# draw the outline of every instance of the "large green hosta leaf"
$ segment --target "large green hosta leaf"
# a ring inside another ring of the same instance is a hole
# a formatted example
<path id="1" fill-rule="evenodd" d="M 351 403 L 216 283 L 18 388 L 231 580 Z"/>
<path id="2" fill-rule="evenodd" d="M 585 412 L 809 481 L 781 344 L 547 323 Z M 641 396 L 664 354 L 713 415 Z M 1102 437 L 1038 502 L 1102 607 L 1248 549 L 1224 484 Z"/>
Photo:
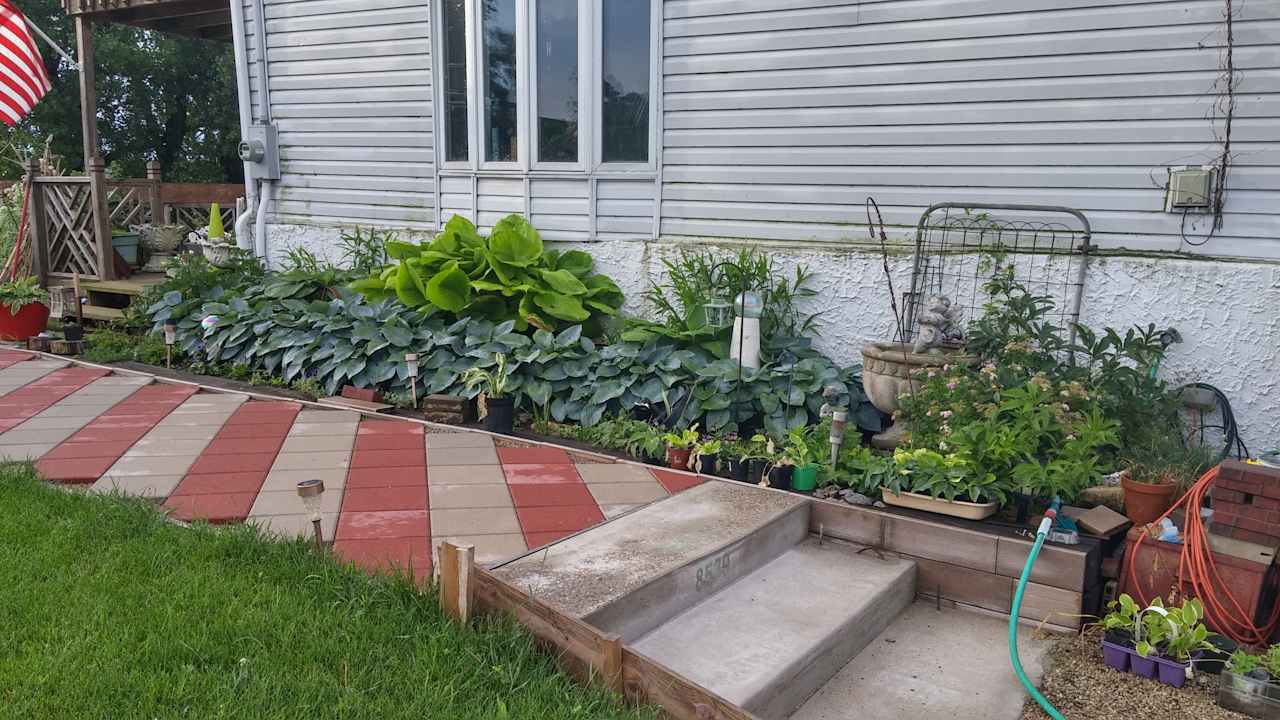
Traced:
<path id="1" fill-rule="evenodd" d="M 494 227 L 489 239 L 489 249 L 499 261 L 519 267 L 529 267 L 543 258 L 543 244 L 537 231 L 520 215 L 508 215 L 500 220 Z"/>
<path id="2" fill-rule="evenodd" d="M 427 282 L 424 293 L 427 300 L 437 307 L 454 312 L 459 312 L 471 302 L 471 284 L 466 274 L 458 266 L 455 260 L 447 264 Z"/>
<path id="3" fill-rule="evenodd" d="M 537 306 L 553 317 L 572 322 L 581 322 L 586 320 L 591 316 L 576 297 L 549 292 L 542 292 L 534 295 L 534 301 Z"/>

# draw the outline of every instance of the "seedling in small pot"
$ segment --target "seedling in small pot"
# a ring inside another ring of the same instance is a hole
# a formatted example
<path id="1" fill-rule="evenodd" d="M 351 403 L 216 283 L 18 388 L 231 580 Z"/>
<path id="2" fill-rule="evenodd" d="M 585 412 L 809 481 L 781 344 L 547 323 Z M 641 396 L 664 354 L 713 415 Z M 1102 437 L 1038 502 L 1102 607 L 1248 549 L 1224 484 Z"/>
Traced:
<path id="1" fill-rule="evenodd" d="M 700 473 L 707 474 L 716 474 L 720 463 L 720 454 L 722 450 L 722 441 L 718 438 L 712 438 L 697 443 L 694 449 L 695 465 L 695 470 Z"/>
<path id="2" fill-rule="evenodd" d="M 697 429 L 697 423 L 679 433 L 665 433 L 663 439 L 667 444 L 667 458 L 668 464 L 671 468 L 684 470 L 689 468 L 692 451 L 699 440 L 700 436 Z"/>

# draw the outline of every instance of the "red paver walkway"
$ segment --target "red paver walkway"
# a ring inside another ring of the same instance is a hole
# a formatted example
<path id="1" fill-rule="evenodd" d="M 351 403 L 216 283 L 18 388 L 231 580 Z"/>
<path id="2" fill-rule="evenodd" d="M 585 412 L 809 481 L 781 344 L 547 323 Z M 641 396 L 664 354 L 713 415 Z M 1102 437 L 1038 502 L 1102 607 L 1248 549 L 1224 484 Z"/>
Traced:
<path id="1" fill-rule="evenodd" d="M 196 387 L 154 384 L 141 388 L 97 417 L 37 462 L 36 469 L 46 479 L 65 483 L 90 484 L 96 482 L 136 442 L 167 415 L 195 393 Z"/>
<path id="2" fill-rule="evenodd" d="M 54 371 L 0 398 L 0 432 L 7 431 L 46 409 L 95 379 L 108 375 L 107 371 L 90 368 L 76 367 L 70 367 Z"/>
<path id="3" fill-rule="evenodd" d="M 142 387 L 117 404 L 75 404 L 94 417 L 36 463 L 44 477 L 65 482 L 95 482 L 94 490 L 142 494 L 162 502 L 179 519 L 221 523 L 252 521 L 272 531 L 310 536 L 313 529 L 293 488 L 297 481 L 314 477 L 325 480 L 324 526 L 338 556 L 368 569 L 410 568 L 419 580 L 431 572 L 433 547 L 446 539 L 474 544 L 480 563 L 497 564 L 704 481 L 699 476 L 601 459 L 591 462 L 551 446 L 497 447 L 489 434 L 431 428 L 408 420 L 367 418 L 342 410 L 305 409 L 297 402 L 252 400 L 228 402 L 229 392 L 199 392 L 192 386 L 155 383 Z M 0 433 L 16 426 L 108 372 L 76 366 L 49 370 L 47 362 L 35 372 L 9 370 L 11 382 L 31 382 L 0 397 Z M 0 367 L 18 367 L 41 356 L 0 349 Z"/>
<path id="4" fill-rule="evenodd" d="M 212 523 L 242 522 L 248 515 L 286 436 L 302 406 L 294 402 L 257 401 L 244 403 L 234 412 L 211 442 L 205 447 L 164 504 L 178 519 L 189 521 L 200 519 Z"/>

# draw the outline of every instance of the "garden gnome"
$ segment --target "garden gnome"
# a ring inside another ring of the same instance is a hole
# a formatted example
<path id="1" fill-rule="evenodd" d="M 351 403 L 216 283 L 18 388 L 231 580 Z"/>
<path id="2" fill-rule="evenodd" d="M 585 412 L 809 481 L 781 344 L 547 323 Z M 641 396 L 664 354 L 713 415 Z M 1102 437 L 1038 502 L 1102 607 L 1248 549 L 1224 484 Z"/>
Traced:
<path id="1" fill-rule="evenodd" d="M 959 315 L 959 308 L 954 308 L 949 298 L 938 295 L 933 295 L 928 298 L 919 319 L 919 329 L 913 345 L 913 352 L 920 353 L 940 354 L 939 348 L 945 343 L 961 340 L 964 336 L 958 325 Z"/>

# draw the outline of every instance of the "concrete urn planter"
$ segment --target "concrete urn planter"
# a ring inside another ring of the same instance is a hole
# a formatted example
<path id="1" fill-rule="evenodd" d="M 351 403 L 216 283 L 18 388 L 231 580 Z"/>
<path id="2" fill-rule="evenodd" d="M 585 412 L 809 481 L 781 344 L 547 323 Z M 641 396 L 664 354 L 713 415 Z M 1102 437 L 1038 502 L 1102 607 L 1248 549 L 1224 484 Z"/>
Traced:
<path id="1" fill-rule="evenodd" d="M 899 398 L 912 390 L 913 374 L 932 368 L 940 369 L 947 364 L 963 363 L 968 364 L 974 362 L 975 358 L 957 351 L 934 353 L 915 353 L 910 350 L 910 345 L 902 343 L 884 343 L 878 342 L 864 345 L 862 352 L 864 360 L 862 378 L 865 391 L 874 406 L 883 412 L 892 415 L 900 408 Z M 896 422 L 890 427 L 872 437 L 873 446 L 886 450 L 895 448 L 902 440 L 906 428 L 904 423 Z"/>

